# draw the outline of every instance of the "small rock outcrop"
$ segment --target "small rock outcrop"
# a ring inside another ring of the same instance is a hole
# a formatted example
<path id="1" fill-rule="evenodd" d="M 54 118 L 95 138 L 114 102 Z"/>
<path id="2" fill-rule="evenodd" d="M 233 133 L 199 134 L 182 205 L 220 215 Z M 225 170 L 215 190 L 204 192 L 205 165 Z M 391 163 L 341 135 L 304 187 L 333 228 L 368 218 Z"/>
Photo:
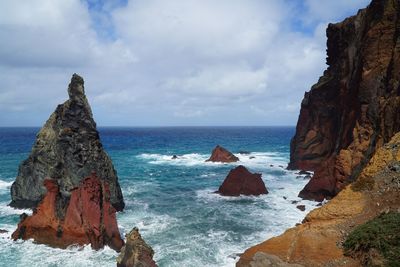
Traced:
<path id="1" fill-rule="evenodd" d="M 3 233 L 7 233 L 9 231 L 2 229 L 0 229 L 0 234 Z"/>
<path id="2" fill-rule="evenodd" d="M 126 236 L 126 241 L 125 245 L 121 250 L 120 254 L 117 259 L 117 267 L 157 267 L 157 265 L 153 259 L 154 253 L 153 249 L 148 245 L 146 243 L 142 238 L 137 228 L 133 228 Z"/>
<path id="3" fill-rule="evenodd" d="M 224 196 L 254 195 L 259 195 L 268 193 L 267 189 L 261 177 L 261 174 L 249 172 L 244 166 L 241 165 L 231 170 L 220 187 L 216 193 L 218 193 Z"/>
<path id="4" fill-rule="evenodd" d="M 116 211 L 110 202 L 110 190 L 107 182 L 99 178 L 93 173 L 91 176 L 87 177 L 80 182 L 79 186 L 68 192 L 61 191 L 56 179 L 46 179 L 44 182 L 47 192 L 43 199 L 39 204 L 31 216 L 23 215 L 17 229 L 12 235 L 13 240 L 21 239 L 25 240 L 33 238 L 36 242 L 49 245 L 55 247 L 65 248 L 75 244 L 80 245 L 91 244 L 93 249 L 99 249 L 107 245 L 117 251 L 121 249 L 124 243 L 119 232 L 116 217 Z"/>
<path id="5" fill-rule="evenodd" d="M 327 29 L 327 69 L 317 83 L 306 93 L 302 102 L 295 135 L 292 140 L 289 169 L 298 169 L 315 171 L 314 176 L 299 194 L 302 198 L 320 201 L 334 196 L 348 183 L 354 181 L 377 149 L 389 140 L 400 129 L 400 2 L 393 0 L 373 0 L 367 8 L 359 11 L 357 15 L 346 19 L 342 22 L 329 25 Z"/>
<path id="6" fill-rule="evenodd" d="M 239 161 L 239 158 L 232 154 L 232 153 L 221 146 L 218 145 L 213 149 L 212 154 L 209 159 L 205 160 L 208 162 L 210 161 L 213 162 L 222 162 L 226 163 L 235 162 Z"/>
<path id="7" fill-rule="evenodd" d="M 39 132 L 29 157 L 20 165 L 17 177 L 11 188 L 11 195 L 12 201 L 9 206 L 20 208 L 34 208 L 45 195 L 47 190 L 43 187 L 43 182 L 48 176 L 56 180 L 61 193 L 68 192 L 77 187 L 84 178 L 88 176 L 94 171 L 102 179 L 108 182 L 110 189 L 110 201 L 117 211 L 123 210 L 124 206 L 123 198 L 117 175 L 110 158 L 103 149 L 89 103 L 85 95 L 83 78 L 74 73 L 68 88 L 69 99 L 60 105 L 56 109 Z"/>

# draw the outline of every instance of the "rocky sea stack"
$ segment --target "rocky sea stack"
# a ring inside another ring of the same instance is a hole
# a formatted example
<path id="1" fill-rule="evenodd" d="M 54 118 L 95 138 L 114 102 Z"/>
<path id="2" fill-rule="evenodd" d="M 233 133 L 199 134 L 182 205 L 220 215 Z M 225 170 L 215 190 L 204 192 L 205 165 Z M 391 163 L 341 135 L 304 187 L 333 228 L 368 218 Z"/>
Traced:
<path id="1" fill-rule="evenodd" d="M 43 185 L 45 178 L 52 178 L 59 189 L 61 195 L 68 196 L 72 190 L 78 187 L 83 179 L 95 172 L 99 178 L 108 183 L 110 192 L 110 202 L 117 211 L 123 210 L 124 202 L 117 175 L 110 158 L 103 149 L 89 103 L 85 95 L 83 78 L 74 73 L 68 88 L 69 100 L 58 106 L 37 135 L 36 141 L 28 158 L 20 165 L 17 177 L 11 188 L 12 201 L 9 205 L 19 208 L 35 208 L 46 193 L 46 189 Z"/>
<path id="2" fill-rule="evenodd" d="M 261 174 L 249 172 L 244 166 L 241 165 L 231 170 L 220 187 L 216 193 L 218 193 L 224 196 L 254 195 L 259 195 L 268 193 L 267 189 L 261 177 Z"/>
<path id="3" fill-rule="evenodd" d="M 45 244 L 55 247 L 65 248 L 70 245 L 80 245 L 91 244 L 93 249 L 99 249 L 107 245 L 117 251 L 121 249 L 124 243 L 119 232 L 116 217 L 116 211 L 112 206 L 110 202 L 110 193 L 109 186 L 107 182 L 98 178 L 94 173 L 81 181 L 78 187 L 73 189 L 66 195 L 60 191 L 57 180 L 50 179 L 43 181 L 47 191 L 45 196 L 35 210 L 32 216 L 22 215 L 21 220 L 16 231 L 12 235 L 13 240 L 22 239 L 34 239 L 36 242 Z"/>
<path id="4" fill-rule="evenodd" d="M 157 265 L 153 259 L 154 253 L 153 249 L 143 240 L 137 228 L 133 228 L 126 236 L 126 243 L 117 259 L 117 267 L 157 267 Z"/>
<path id="5" fill-rule="evenodd" d="M 346 19 L 342 22 L 335 24 L 329 24 L 327 31 L 327 60 L 328 68 L 320 79 L 305 96 L 303 100 L 294 138 L 291 143 L 291 157 L 288 169 L 298 169 L 315 171 L 315 175 L 300 193 L 301 198 L 320 200 L 334 196 L 347 184 L 355 180 L 378 148 L 390 140 L 393 135 L 400 130 L 400 2 L 396 0 L 373 0 L 367 8 L 359 11 L 357 15 Z"/>
<path id="6" fill-rule="evenodd" d="M 239 158 L 237 157 L 232 153 L 226 149 L 219 145 L 218 145 L 213 149 L 212 154 L 208 160 L 206 160 L 207 162 L 211 161 L 212 162 L 222 162 L 226 163 L 235 162 L 239 161 Z"/>

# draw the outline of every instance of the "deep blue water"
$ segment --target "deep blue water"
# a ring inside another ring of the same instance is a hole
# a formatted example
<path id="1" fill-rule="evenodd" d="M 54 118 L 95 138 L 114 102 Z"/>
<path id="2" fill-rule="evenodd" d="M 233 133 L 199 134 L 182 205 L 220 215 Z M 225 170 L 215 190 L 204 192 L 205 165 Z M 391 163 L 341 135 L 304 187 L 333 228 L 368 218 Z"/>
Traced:
<path id="1" fill-rule="evenodd" d="M 118 217 L 121 233 L 125 233 L 135 226 L 139 228 L 142 235 L 155 251 L 155 258 L 159 266 L 234 266 L 236 260 L 234 255 L 255 244 L 280 233 L 287 228 L 302 220 L 304 213 L 296 209 L 291 200 L 299 200 L 296 195 L 306 181 L 296 178 L 295 172 L 285 171 L 289 156 L 289 142 L 294 133 L 294 127 L 205 127 L 117 128 L 99 128 L 102 144 L 111 157 L 118 173 L 127 208 Z M 115 266 L 116 253 L 108 248 L 98 251 L 93 251 L 88 247 L 63 250 L 21 241 L 13 242 L 9 238 L 17 223 L 20 212 L 7 206 L 10 200 L 9 188 L 16 175 L 19 163 L 28 156 L 39 128 L 0 128 L 0 228 L 9 230 L 9 233 L 0 235 L 0 266 Z M 269 191 L 268 195 L 257 197 L 222 197 L 214 194 L 231 168 L 241 163 L 252 171 L 261 173 Z M 205 162 L 216 144 L 224 146 L 240 158 L 240 163 L 222 164 Z M 309 210 L 313 204 L 302 200 Z M 177 160 L 170 159 L 174 155 L 180 156 Z M 251 154 L 238 154 L 246 150 Z"/>

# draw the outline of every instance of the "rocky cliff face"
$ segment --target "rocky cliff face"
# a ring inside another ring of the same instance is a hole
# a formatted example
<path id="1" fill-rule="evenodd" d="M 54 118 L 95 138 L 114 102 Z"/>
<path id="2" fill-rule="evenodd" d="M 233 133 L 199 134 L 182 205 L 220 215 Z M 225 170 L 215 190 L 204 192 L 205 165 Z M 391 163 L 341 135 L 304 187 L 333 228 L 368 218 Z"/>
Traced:
<path id="1" fill-rule="evenodd" d="M 36 242 L 45 244 L 55 247 L 65 248 L 70 245 L 76 244 L 80 245 L 91 244 L 93 249 L 99 249 L 107 245 L 118 251 L 121 249 L 124 243 L 120 236 L 116 218 L 116 211 L 112 206 L 110 202 L 110 192 L 108 183 L 93 174 L 81 181 L 78 187 L 70 191 L 68 195 L 60 191 L 57 180 L 49 179 L 45 180 L 44 184 L 47 190 L 46 194 L 35 210 L 32 216 L 23 215 L 17 229 L 12 235 L 13 240 L 22 239 L 34 239 Z"/>
<path id="2" fill-rule="evenodd" d="M 12 201 L 10 206 L 21 208 L 31 208 L 36 206 L 46 193 L 46 189 L 42 186 L 45 178 L 55 179 L 62 195 L 68 195 L 70 191 L 77 187 L 84 178 L 94 172 L 109 184 L 110 192 L 110 201 L 117 211 L 123 210 L 124 203 L 116 172 L 109 157 L 103 149 L 92 113 L 84 91 L 84 80 L 74 73 L 68 88 L 69 99 L 63 104 L 58 106 L 38 134 L 30 155 L 20 166 L 17 178 L 11 188 Z"/>
<path id="3" fill-rule="evenodd" d="M 305 96 L 303 100 L 294 138 L 291 143 L 291 157 L 289 169 L 299 169 L 315 171 L 315 175 L 300 193 L 301 197 L 308 199 L 322 200 L 323 198 L 335 196 L 347 183 L 355 179 L 372 156 L 375 150 L 387 142 L 400 128 L 400 3 L 396 0 L 373 0 L 367 8 L 359 11 L 357 15 L 346 19 L 340 23 L 329 25 L 327 31 L 327 60 L 328 68 L 320 79 Z"/>
<path id="4" fill-rule="evenodd" d="M 358 226 L 384 213 L 400 211 L 400 132 L 394 136 L 390 142 L 378 149 L 372 158 L 354 183 L 345 187 L 339 194 L 325 205 L 310 212 L 304 219 L 302 224 L 288 230 L 281 235 L 270 239 L 245 251 L 237 264 L 238 267 L 257 266 L 295 266 L 326 266 L 365 266 L 365 256 L 372 257 L 377 254 L 363 255 L 359 254 L 351 258 L 344 255 L 343 243 L 347 236 Z M 278 257 L 282 261 L 277 265 L 261 265 L 266 262 L 271 261 L 271 257 Z M 383 262 L 380 266 L 389 266 Z"/>

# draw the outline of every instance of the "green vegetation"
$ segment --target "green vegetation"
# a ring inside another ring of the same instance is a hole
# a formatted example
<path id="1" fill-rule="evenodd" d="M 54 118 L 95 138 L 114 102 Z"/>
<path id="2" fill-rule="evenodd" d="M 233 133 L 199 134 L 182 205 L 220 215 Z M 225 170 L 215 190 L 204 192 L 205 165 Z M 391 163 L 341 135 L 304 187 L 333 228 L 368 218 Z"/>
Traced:
<path id="1" fill-rule="evenodd" d="M 343 245 L 344 249 L 346 255 L 356 258 L 361 258 L 362 264 L 365 266 L 383 266 L 396 267 L 400 266 L 400 213 L 392 212 L 391 213 L 383 214 L 355 228 L 353 232 L 350 233 Z M 377 264 L 377 257 L 376 252 L 382 257 L 382 264 Z"/>

